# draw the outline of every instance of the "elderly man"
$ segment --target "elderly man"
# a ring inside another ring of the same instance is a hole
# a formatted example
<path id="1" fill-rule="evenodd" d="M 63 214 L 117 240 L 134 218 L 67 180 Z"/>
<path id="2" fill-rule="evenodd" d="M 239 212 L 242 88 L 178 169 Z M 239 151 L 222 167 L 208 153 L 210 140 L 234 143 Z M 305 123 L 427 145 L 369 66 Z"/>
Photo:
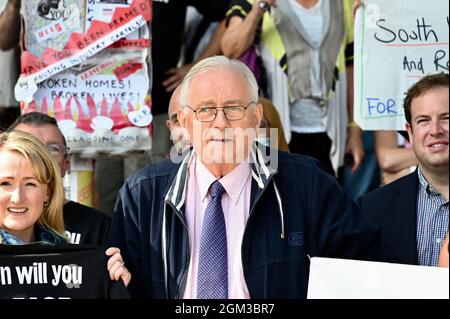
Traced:
<path id="1" fill-rule="evenodd" d="M 186 130 L 180 126 L 178 118 L 178 112 L 181 108 L 180 100 L 181 86 L 178 86 L 173 93 L 169 103 L 168 114 L 168 119 L 166 120 L 166 124 L 171 134 L 171 138 L 173 142 L 174 146 L 169 154 L 173 158 L 180 155 L 190 147 L 189 140 L 188 136 L 186 136 Z"/>
<path id="2" fill-rule="evenodd" d="M 379 226 L 382 232 L 381 243 L 385 246 L 387 262 L 429 266 L 438 266 L 439 256 L 449 226 L 449 85 L 449 74 L 438 74 L 426 76 L 409 89 L 404 103 L 405 115 L 407 123 L 406 127 L 414 153 L 419 163 L 419 168 L 414 172 L 382 188 L 363 196 L 358 202 L 364 212 L 370 216 Z"/>
<path id="3" fill-rule="evenodd" d="M 120 248 L 127 266 L 134 277 L 129 288 L 134 296 L 148 298 L 306 298 L 310 260 L 310 256 L 372 258 L 377 233 L 355 209 L 355 205 L 343 192 L 334 179 L 320 168 L 317 161 L 310 158 L 280 152 L 277 156 L 271 155 L 269 166 L 263 155 L 269 150 L 252 142 L 263 115 L 262 106 L 256 103 L 258 96 L 257 83 L 251 71 L 240 62 L 220 56 L 203 60 L 191 69 L 182 84 L 181 101 L 183 108 L 178 114 L 181 126 L 187 129 L 193 149 L 179 165 L 168 161 L 145 168 L 127 181 L 120 191 L 114 214 L 110 235 L 110 244 Z"/>

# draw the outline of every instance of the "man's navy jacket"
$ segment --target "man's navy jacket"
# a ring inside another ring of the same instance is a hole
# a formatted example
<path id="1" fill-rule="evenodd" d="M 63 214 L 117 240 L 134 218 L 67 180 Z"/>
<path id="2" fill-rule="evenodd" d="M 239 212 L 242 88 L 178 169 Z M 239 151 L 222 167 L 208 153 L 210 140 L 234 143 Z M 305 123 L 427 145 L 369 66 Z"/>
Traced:
<path id="1" fill-rule="evenodd" d="M 323 171 L 316 160 L 307 157 L 280 152 L 276 169 L 264 162 L 263 151 L 254 146 L 250 155 L 252 173 L 251 210 L 242 241 L 242 256 L 244 276 L 251 298 L 307 298 L 310 257 L 316 256 L 374 260 L 379 258 L 378 241 L 378 232 L 369 221 L 357 211 L 356 205 L 344 192 L 335 179 Z M 175 165 L 170 160 L 147 167 L 126 181 L 119 194 L 111 227 L 109 244 L 120 248 L 126 265 L 133 276 L 129 289 L 136 298 L 180 298 L 181 288 L 185 283 L 190 260 L 189 238 L 185 215 L 186 182 L 190 160 L 197 157 L 190 153 L 181 164 Z"/>
<path id="2" fill-rule="evenodd" d="M 417 240 L 417 197 L 419 186 L 418 172 L 417 171 L 372 192 L 365 195 L 358 199 L 358 205 L 365 214 L 379 226 L 381 233 L 381 242 L 385 253 L 385 257 L 382 261 L 394 263 L 418 265 Z"/>

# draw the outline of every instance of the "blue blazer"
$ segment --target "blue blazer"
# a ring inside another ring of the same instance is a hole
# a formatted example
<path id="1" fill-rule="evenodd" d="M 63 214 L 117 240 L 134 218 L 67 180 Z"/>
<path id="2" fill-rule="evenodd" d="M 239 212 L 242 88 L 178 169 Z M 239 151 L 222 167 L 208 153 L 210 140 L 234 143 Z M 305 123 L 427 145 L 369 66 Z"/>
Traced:
<path id="1" fill-rule="evenodd" d="M 362 212 L 370 217 L 377 225 L 381 230 L 381 239 L 385 254 L 386 262 L 406 264 L 418 265 L 417 240 L 417 198 L 419 183 L 417 171 L 398 180 L 365 195 L 359 198 L 357 202 Z"/>

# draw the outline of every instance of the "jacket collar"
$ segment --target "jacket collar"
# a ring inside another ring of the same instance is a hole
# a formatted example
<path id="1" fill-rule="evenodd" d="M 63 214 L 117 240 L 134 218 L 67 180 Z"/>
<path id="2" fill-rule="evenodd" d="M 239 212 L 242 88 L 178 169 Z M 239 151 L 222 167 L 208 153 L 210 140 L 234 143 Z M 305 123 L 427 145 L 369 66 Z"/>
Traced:
<path id="1" fill-rule="evenodd" d="M 192 148 L 186 153 L 164 198 L 165 203 L 171 203 L 179 212 L 185 203 L 187 191 L 188 167 L 195 158 L 196 151 Z M 255 142 L 252 146 L 249 157 L 249 161 L 251 165 L 251 171 L 252 177 L 260 190 L 263 190 L 273 175 L 277 174 L 277 170 L 272 167 L 275 163 L 267 161 L 271 158 L 265 158 L 263 154 L 267 154 L 268 148 L 257 142 Z M 271 149 L 269 150 L 272 152 L 275 150 Z"/>
<path id="2" fill-rule="evenodd" d="M 391 212 L 392 215 L 390 221 L 389 231 L 393 242 L 398 244 L 387 243 L 388 251 L 389 249 L 388 255 L 392 254 L 392 256 L 402 256 L 400 260 L 410 264 L 418 264 L 417 245 L 417 197 L 419 186 L 418 170 L 398 181 L 395 185 L 394 193 L 397 198 L 393 202 L 393 206 Z"/>

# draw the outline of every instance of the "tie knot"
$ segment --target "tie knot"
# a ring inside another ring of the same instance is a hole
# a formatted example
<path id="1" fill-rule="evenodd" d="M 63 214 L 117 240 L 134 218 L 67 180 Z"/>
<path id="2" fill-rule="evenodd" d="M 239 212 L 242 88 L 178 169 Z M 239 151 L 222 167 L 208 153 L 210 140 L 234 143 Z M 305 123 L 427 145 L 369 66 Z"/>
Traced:
<path id="1" fill-rule="evenodd" d="M 225 191 L 225 190 L 221 183 L 217 180 L 211 185 L 210 190 L 212 198 L 213 197 L 220 197 L 220 199 Z"/>

